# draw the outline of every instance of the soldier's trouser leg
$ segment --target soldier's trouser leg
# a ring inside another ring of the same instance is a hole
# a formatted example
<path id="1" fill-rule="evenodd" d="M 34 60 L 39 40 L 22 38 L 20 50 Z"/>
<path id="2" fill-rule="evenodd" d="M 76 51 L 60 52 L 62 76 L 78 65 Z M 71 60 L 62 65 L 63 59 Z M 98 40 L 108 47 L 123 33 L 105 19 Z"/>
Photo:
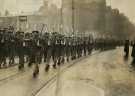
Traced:
<path id="1" fill-rule="evenodd" d="M 59 56 L 57 60 L 59 61 L 57 63 L 60 67 L 61 63 L 61 57 Z"/>
<path id="2" fill-rule="evenodd" d="M 25 56 L 21 55 L 19 57 L 19 69 L 25 68 L 24 67 L 24 57 Z"/>
<path id="3" fill-rule="evenodd" d="M 3 56 L 2 61 L 4 67 L 6 67 L 7 62 L 6 61 L 6 56 Z"/>
<path id="4" fill-rule="evenodd" d="M 45 71 L 48 72 L 50 67 L 49 62 L 50 64 L 50 59 L 52 58 L 47 57 L 47 62 L 46 60 L 47 63 L 45 67 Z"/>
<path id="5" fill-rule="evenodd" d="M 47 50 L 44 50 L 44 62 L 48 61 L 47 60 Z"/>
<path id="6" fill-rule="evenodd" d="M 56 53 L 55 55 L 54 53 L 52 57 L 53 59 L 53 68 L 56 69 L 57 59 Z"/>
<path id="7" fill-rule="evenodd" d="M 35 56 L 35 69 L 34 67 L 33 77 L 34 77 L 38 76 L 36 75 L 39 74 L 39 55 L 38 57 L 39 54 L 36 55 L 38 56 Z"/>
<path id="8" fill-rule="evenodd" d="M 0 69 L 2 66 L 2 62 L 3 56 L 1 54 L 0 59 Z"/>
<path id="9" fill-rule="evenodd" d="M 9 64 L 12 65 L 14 64 L 14 56 L 11 56 Z"/>
<path id="10" fill-rule="evenodd" d="M 30 54 L 30 59 L 28 65 L 30 67 L 31 67 L 35 60 L 35 58 L 33 54 Z"/>
<path id="11" fill-rule="evenodd" d="M 45 67 L 45 71 L 48 72 L 50 67 L 49 62 L 50 64 L 51 55 L 51 51 L 49 50 L 48 49 L 46 61 L 47 63 Z"/>
<path id="12" fill-rule="evenodd" d="M 86 56 L 86 49 L 84 47 L 84 56 Z"/>

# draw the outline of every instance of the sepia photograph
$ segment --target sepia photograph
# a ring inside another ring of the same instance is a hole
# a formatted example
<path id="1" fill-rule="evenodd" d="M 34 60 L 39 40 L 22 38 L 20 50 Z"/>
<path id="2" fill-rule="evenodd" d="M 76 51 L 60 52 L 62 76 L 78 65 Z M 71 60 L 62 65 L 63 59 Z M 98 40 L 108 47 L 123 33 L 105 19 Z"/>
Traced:
<path id="1" fill-rule="evenodd" d="M 135 10 L 135 0 L 0 0 L 0 96 L 135 96 Z"/>

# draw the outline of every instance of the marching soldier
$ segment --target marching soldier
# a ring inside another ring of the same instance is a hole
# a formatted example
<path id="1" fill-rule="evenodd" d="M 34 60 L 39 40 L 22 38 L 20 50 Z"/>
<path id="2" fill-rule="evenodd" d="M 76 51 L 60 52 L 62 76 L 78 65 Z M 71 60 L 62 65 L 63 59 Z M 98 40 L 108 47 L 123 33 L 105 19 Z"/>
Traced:
<path id="1" fill-rule="evenodd" d="M 93 47 L 93 42 L 92 38 L 89 37 L 87 48 L 88 50 L 88 54 L 90 55 L 92 51 Z"/>
<path id="2" fill-rule="evenodd" d="M 8 43 L 8 48 L 9 60 L 9 64 L 10 66 L 14 64 L 15 62 L 14 58 L 15 60 L 15 39 L 14 35 L 12 31 L 10 31 L 8 32 L 9 36 Z"/>
<path id="3" fill-rule="evenodd" d="M 66 37 L 65 48 L 65 52 L 66 58 L 68 63 L 69 62 L 71 54 L 71 43 L 70 39 L 72 39 L 70 37 Z"/>
<path id="4" fill-rule="evenodd" d="M 53 32 L 52 35 L 52 57 L 54 64 L 53 63 L 53 68 L 56 69 L 56 66 L 58 62 L 57 61 L 59 57 L 60 48 L 59 50 L 60 46 L 60 42 L 59 35 L 58 36 L 57 32 Z"/>
<path id="5" fill-rule="evenodd" d="M 32 34 L 33 34 L 32 47 L 32 53 L 31 53 L 32 55 L 31 59 L 34 59 L 32 60 L 33 62 L 31 63 L 35 63 L 35 68 L 33 74 L 34 77 L 36 77 L 36 76 L 39 72 L 39 65 L 41 62 L 41 56 L 40 58 L 41 54 L 41 50 L 42 48 L 40 40 L 39 33 L 38 31 L 33 31 Z"/>
<path id="6" fill-rule="evenodd" d="M 19 67 L 18 65 L 19 70 L 23 68 L 24 68 L 24 45 L 25 47 L 24 38 L 24 32 L 17 32 L 16 43 L 17 52 L 19 59 Z"/>
<path id="7" fill-rule="evenodd" d="M 6 53 L 5 46 L 6 48 L 5 43 L 5 35 L 4 30 L 0 30 L 1 31 L 0 34 L 0 46 L 1 44 L 0 49 L 0 54 L 1 52 L 0 57 L 0 69 L 2 66 L 3 65 L 1 64 L 6 65 Z M 4 63 L 5 64 L 3 64 L 3 63 Z"/>
<path id="8" fill-rule="evenodd" d="M 1 55 L 0 65 L 2 66 L 3 63 L 3 67 L 6 67 L 7 64 L 6 59 L 8 55 L 8 39 L 7 28 L 4 28 L 4 30 L 2 30 L 2 34 L 1 43 L 1 52 L 2 50 Z"/>
<path id="9" fill-rule="evenodd" d="M 44 61 L 45 63 L 47 60 L 47 56 L 48 46 L 49 34 L 50 33 L 45 33 L 43 36 L 43 40 L 42 45 L 43 43 L 43 49 Z"/>
<path id="10" fill-rule="evenodd" d="M 125 56 L 128 57 L 129 53 L 129 44 L 130 46 L 129 40 L 126 40 L 124 48 Z"/>
<path id="11" fill-rule="evenodd" d="M 54 46 L 54 42 L 52 38 L 53 37 L 49 35 L 51 34 L 47 34 L 50 36 L 48 36 L 49 38 L 47 40 L 47 56 L 46 60 L 47 64 L 46 63 L 45 71 L 48 72 L 50 68 L 50 64 L 51 56 L 52 58 L 54 53 L 53 52 L 54 49 L 52 48 L 56 48 Z"/>

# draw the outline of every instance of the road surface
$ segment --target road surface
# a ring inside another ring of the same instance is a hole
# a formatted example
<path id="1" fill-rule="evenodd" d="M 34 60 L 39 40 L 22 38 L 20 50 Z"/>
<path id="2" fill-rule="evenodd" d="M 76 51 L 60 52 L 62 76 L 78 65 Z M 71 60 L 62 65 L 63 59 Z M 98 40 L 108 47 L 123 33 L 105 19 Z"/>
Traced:
<path id="1" fill-rule="evenodd" d="M 61 67 L 56 70 L 52 69 L 47 73 L 44 70 L 44 68 L 45 64 L 41 64 L 40 67 L 40 72 L 38 77 L 36 78 L 32 78 L 33 68 L 29 68 L 25 66 L 25 70 L 21 71 L 18 71 L 17 66 L 11 68 L 5 69 L 0 70 L 0 94 L 3 96 L 135 96 L 135 72 L 133 66 L 131 66 L 132 59 L 130 56 L 128 59 L 124 59 L 123 48 L 116 48 L 118 49 L 101 52 L 95 52 L 93 55 L 81 58 L 81 59 L 74 61 L 71 62 L 61 66 Z"/>
<path id="2" fill-rule="evenodd" d="M 132 65 L 131 67 L 132 59 L 131 57 L 127 58 L 124 58 L 123 48 L 117 48 L 117 49 L 104 52 L 88 57 L 80 62 L 74 66 L 63 72 L 60 72 L 60 74 L 58 74 L 58 76 L 57 80 L 53 81 L 45 87 L 39 92 L 38 92 L 36 96 L 135 96 L 135 72 L 133 68 L 133 66 Z"/>

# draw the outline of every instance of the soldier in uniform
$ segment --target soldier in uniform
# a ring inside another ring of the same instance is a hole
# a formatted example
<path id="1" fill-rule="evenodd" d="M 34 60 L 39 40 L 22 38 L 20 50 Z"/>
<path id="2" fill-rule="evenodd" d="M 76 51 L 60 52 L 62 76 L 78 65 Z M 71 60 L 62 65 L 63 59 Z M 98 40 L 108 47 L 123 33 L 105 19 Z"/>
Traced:
<path id="1" fill-rule="evenodd" d="M 10 66 L 14 64 L 15 62 L 14 58 L 15 60 L 15 39 L 14 34 L 11 30 L 7 33 L 9 34 L 8 44 L 8 48 L 9 60 L 9 64 Z"/>
<path id="2" fill-rule="evenodd" d="M 26 32 L 24 41 L 25 43 L 25 49 L 24 47 L 26 59 L 26 63 L 29 63 L 30 59 L 30 48 L 31 38 L 31 36 L 32 38 L 31 33 L 27 33 Z"/>
<path id="3" fill-rule="evenodd" d="M 126 57 L 128 57 L 129 53 L 129 46 L 130 44 L 128 39 L 127 41 L 126 39 L 124 48 L 125 56 Z"/>
<path id="4" fill-rule="evenodd" d="M 25 47 L 24 38 L 24 32 L 17 32 L 16 43 L 17 52 L 19 59 L 19 67 L 18 65 L 19 70 L 23 68 L 24 68 L 24 45 Z"/>
<path id="5" fill-rule="evenodd" d="M 5 33 L 4 35 L 4 30 L 1 29 L 0 32 L 0 54 L 1 52 L 0 57 L 0 69 L 2 66 L 3 61 L 5 63 L 6 63 L 4 59 L 5 59 L 5 48 L 4 50 L 5 44 L 5 35 L 4 37 Z"/>
<path id="6" fill-rule="evenodd" d="M 1 43 L 1 49 L 2 51 L 1 56 L 0 65 L 2 66 L 3 63 L 3 67 L 6 67 L 7 64 L 6 60 L 8 55 L 8 39 L 7 28 L 4 28 L 4 30 L 2 30 L 2 34 Z"/>
<path id="7" fill-rule="evenodd" d="M 55 47 L 54 46 L 54 40 L 53 36 L 50 35 L 52 34 L 48 34 L 49 36 L 48 35 L 49 38 L 47 40 L 47 54 L 46 63 L 47 63 L 45 67 L 45 71 L 48 72 L 50 68 L 50 62 L 52 56 L 53 58 L 53 53 L 54 55 L 53 51 Z"/>
<path id="8" fill-rule="evenodd" d="M 132 65 L 135 67 L 135 41 L 132 46 L 133 46 L 131 55 L 133 59 Z"/>
<path id="9" fill-rule="evenodd" d="M 54 65 L 53 63 L 53 68 L 56 69 L 56 66 L 58 62 L 56 61 L 58 61 L 60 49 L 59 50 L 60 46 L 60 42 L 59 35 L 58 36 L 57 32 L 53 32 L 52 35 L 52 57 L 53 61 Z"/>
<path id="10" fill-rule="evenodd" d="M 38 31 L 33 31 L 33 33 L 32 31 L 33 37 L 32 44 L 33 42 L 32 47 L 32 58 L 30 58 L 34 60 L 32 60 L 33 62 L 31 63 L 35 63 L 35 68 L 33 74 L 34 77 L 36 77 L 36 76 L 39 72 L 39 65 L 41 62 L 42 58 L 39 56 L 41 56 L 42 48 L 41 42 L 40 39 L 41 41 L 40 36 Z"/>
<path id="11" fill-rule="evenodd" d="M 45 33 L 43 37 L 43 43 L 42 41 L 43 46 L 43 50 L 44 60 L 45 63 L 47 60 L 47 51 L 49 50 L 48 47 L 49 34 L 50 33 Z"/>
<path id="12" fill-rule="evenodd" d="M 93 47 L 93 40 L 90 36 L 89 38 L 87 47 L 88 51 L 89 56 L 90 55 L 92 51 Z"/>
<path id="13" fill-rule="evenodd" d="M 87 44 L 86 37 L 84 37 L 83 44 L 83 51 L 85 57 L 87 53 Z"/>
<path id="14" fill-rule="evenodd" d="M 71 50 L 71 59 L 74 60 L 76 59 L 76 39 L 75 41 L 76 37 L 74 36 L 72 37 Z"/>
<path id="15" fill-rule="evenodd" d="M 66 39 L 65 46 L 65 52 L 66 58 L 67 60 L 65 61 L 69 62 L 71 54 L 71 50 L 70 45 L 71 47 L 71 43 L 70 39 L 72 38 L 69 37 L 64 38 Z"/>
<path id="16" fill-rule="evenodd" d="M 59 56 L 58 61 L 58 65 L 63 64 L 64 64 L 65 60 L 65 42 L 64 35 L 60 34 L 59 34 L 60 36 L 59 37 L 60 41 L 59 39 L 60 43 L 59 44 L 59 49 L 58 58 Z"/>

